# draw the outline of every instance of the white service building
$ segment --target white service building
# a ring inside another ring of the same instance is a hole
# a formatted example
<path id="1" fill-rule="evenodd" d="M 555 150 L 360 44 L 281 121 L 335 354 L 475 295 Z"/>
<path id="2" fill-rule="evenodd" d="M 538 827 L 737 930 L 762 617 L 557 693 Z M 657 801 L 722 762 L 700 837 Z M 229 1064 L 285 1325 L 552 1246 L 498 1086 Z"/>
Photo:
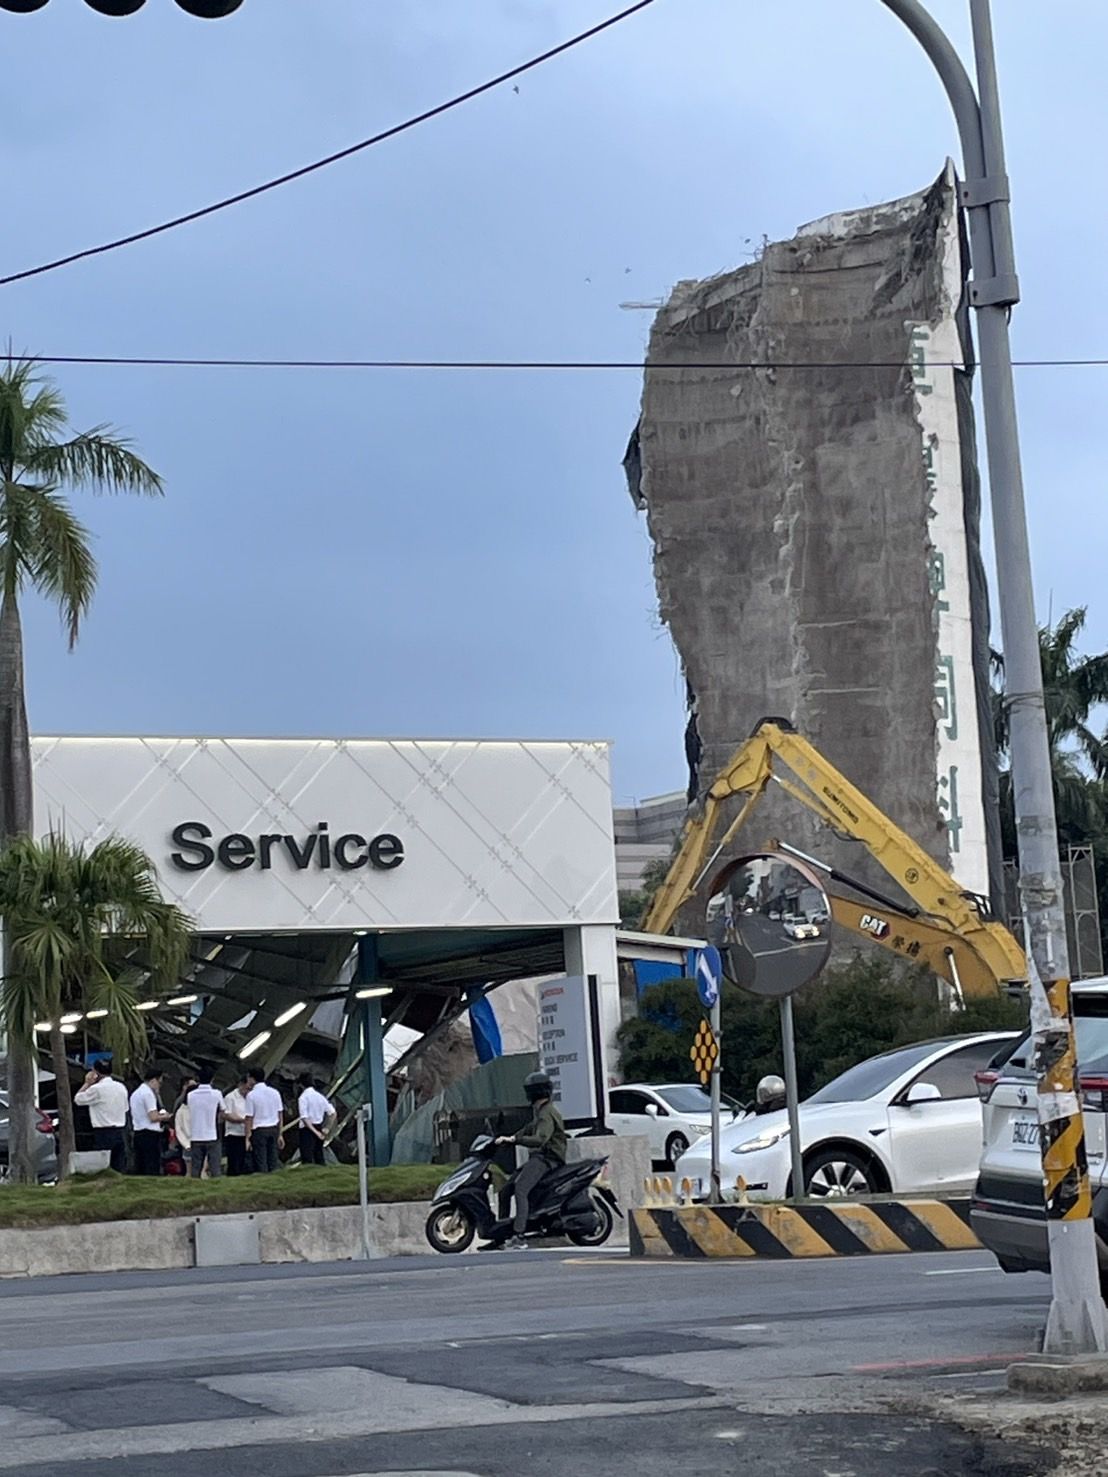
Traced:
<path id="1" fill-rule="evenodd" d="M 270 1032 L 256 1059 L 279 1058 L 310 1018 L 309 1003 L 378 984 L 381 993 L 365 1001 L 373 1096 L 383 1094 L 383 1065 L 373 1070 L 382 1029 L 399 1022 L 425 1032 L 460 1009 L 467 991 L 535 975 L 595 976 L 602 1042 L 609 1047 L 620 1019 L 615 933 L 618 917 L 608 744 L 572 742 L 162 737 L 40 737 L 33 741 L 36 828 L 92 843 L 116 832 L 138 843 L 155 862 L 163 892 L 192 916 L 199 941 L 189 983 L 205 1004 L 192 1028 L 225 1036 L 228 1055 L 244 1044 L 231 1028 L 249 1006 L 251 1035 Z M 299 1003 L 300 1013 L 277 1025 Z"/>

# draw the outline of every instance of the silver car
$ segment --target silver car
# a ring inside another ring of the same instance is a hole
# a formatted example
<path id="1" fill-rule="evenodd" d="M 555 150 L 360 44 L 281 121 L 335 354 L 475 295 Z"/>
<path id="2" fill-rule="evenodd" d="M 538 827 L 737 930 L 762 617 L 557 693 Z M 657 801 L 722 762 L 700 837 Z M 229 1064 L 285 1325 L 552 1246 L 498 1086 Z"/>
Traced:
<path id="1" fill-rule="evenodd" d="M 35 1125 L 37 1130 L 34 1143 L 35 1163 L 39 1182 L 51 1182 L 57 1179 L 58 1165 L 55 1125 L 49 1114 L 40 1108 L 35 1110 Z M 0 1092 L 0 1185 L 10 1180 L 8 1098 L 6 1092 Z"/>
<path id="2" fill-rule="evenodd" d="M 1006 1060 L 979 1074 L 978 1081 L 983 1104 L 984 1146 L 971 1206 L 971 1224 L 981 1243 L 995 1254 L 1004 1271 L 1050 1270 L 1036 1090 L 1037 1082 L 1031 1059 L 1030 1033 L 1021 1036 Z M 1072 993 L 1080 1090 L 1085 1126 L 1087 1158 L 1093 1199 L 1093 1216 L 1102 1285 L 1108 1291 L 1108 1069 L 1108 977 L 1073 982 Z"/>

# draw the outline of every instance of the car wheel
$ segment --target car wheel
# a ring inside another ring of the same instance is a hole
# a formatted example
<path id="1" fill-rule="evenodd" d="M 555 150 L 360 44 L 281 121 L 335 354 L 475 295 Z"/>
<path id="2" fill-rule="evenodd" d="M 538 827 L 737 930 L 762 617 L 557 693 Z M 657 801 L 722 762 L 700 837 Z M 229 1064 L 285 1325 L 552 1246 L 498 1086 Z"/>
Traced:
<path id="1" fill-rule="evenodd" d="M 465 1252 L 471 1244 L 476 1233 L 476 1226 L 470 1214 L 462 1207 L 447 1205 L 432 1209 L 425 1225 L 425 1232 L 428 1242 L 437 1252 L 448 1254 Z"/>
<path id="2" fill-rule="evenodd" d="M 804 1164 L 804 1175 L 807 1195 L 813 1198 L 839 1198 L 876 1193 L 879 1187 L 873 1170 L 860 1155 L 845 1149 L 829 1148 L 815 1153 Z"/>
<path id="3" fill-rule="evenodd" d="M 666 1142 L 665 1151 L 666 1161 L 670 1167 L 675 1167 L 678 1159 L 689 1149 L 689 1141 L 683 1133 L 675 1132 L 669 1136 Z"/>

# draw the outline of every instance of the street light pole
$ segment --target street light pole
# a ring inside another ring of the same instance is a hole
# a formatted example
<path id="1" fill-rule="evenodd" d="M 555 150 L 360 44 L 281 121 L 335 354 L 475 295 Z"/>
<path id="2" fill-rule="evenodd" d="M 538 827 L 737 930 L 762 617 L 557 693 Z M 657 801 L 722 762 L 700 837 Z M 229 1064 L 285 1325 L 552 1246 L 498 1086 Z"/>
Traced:
<path id="1" fill-rule="evenodd" d="M 973 276 L 969 295 L 977 317 L 980 372 L 996 553 L 997 586 L 1009 707 L 1011 768 L 1019 853 L 1021 905 L 1029 947 L 1029 977 L 1038 1074 L 1038 1114 L 1042 1130 L 1045 1193 L 1053 1293 L 1044 1342 L 1048 1352 L 1087 1352 L 1108 1349 L 1108 1326 L 1100 1293 L 1070 1002 L 1069 968 L 1047 728 L 1026 519 L 1008 323 L 1011 308 L 1019 301 L 989 0 L 969 0 L 977 78 L 976 91 L 953 45 L 919 0 L 881 0 L 914 34 L 935 66 L 952 105 L 961 139 L 964 175 L 960 200 L 967 213 Z"/>

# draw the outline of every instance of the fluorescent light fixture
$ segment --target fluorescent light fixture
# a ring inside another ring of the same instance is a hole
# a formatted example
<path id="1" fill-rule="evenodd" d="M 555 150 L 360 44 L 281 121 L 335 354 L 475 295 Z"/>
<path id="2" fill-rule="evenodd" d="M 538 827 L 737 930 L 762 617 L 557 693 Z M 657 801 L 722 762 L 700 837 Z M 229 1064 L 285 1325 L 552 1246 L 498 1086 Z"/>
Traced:
<path id="1" fill-rule="evenodd" d="M 278 1015 L 274 1023 L 275 1027 L 279 1028 L 289 1023 L 308 1008 L 305 1002 L 301 1002 L 291 1006 Z"/>
<path id="2" fill-rule="evenodd" d="M 135 1008 L 139 1011 L 150 1011 L 158 1008 L 162 1002 L 152 999 L 137 1003 Z"/>
<path id="3" fill-rule="evenodd" d="M 369 987 L 356 991 L 356 998 L 360 1000 L 365 1000 L 385 997 L 392 993 L 391 987 L 381 986 Z"/>
<path id="4" fill-rule="evenodd" d="M 83 1018 L 83 1013 L 79 1012 L 71 1012 L 60 1017 L 60 1024 L 63 1026 L 78 1024 Z"/>
<path id="5" fill-rule="evenodd" d="M 245 1060 L 269 1040 L 272 1034 L 270 1030 L 264 1030 L 251 1039 L 238 1053 L 240 1059 Z"/>
<path id="6" fill-rule="evenodd" d="M 367 936 L 367 929 L 354 929 L 354 937 L 363 937 Z"/>
<path id="7" fill-rule="evenodd" d="M 52 1030 L 52 1023 L 48 1021 L 35 1023 L 34 1028 L 34 1032 L 47 1033 Z"/>
<path id="8" fill-rule="evenodd" d="M 76 1025 L 71 1023 L 72 1024 L 64 1024 L 60 1026 L 61 1032 L 65 1035 L 70 1035 L 75 1034 L 77 1029 Z"/>
<path id="9" fill-rule="evenodd" d="M 109 1012 L 107 1008 L 99 1008 L 88 1011 L 85 1019 L 91 1020 L 104 1018 L 108 1016 Z"/>
<path id="10" fill-rule="evenodd" d="M 171 1006 L 178 1006 L 189 1005 L 196 1002 L 199 997 L 195 994 L 188 994 L 168 999 L 167 1004 Z"/>

